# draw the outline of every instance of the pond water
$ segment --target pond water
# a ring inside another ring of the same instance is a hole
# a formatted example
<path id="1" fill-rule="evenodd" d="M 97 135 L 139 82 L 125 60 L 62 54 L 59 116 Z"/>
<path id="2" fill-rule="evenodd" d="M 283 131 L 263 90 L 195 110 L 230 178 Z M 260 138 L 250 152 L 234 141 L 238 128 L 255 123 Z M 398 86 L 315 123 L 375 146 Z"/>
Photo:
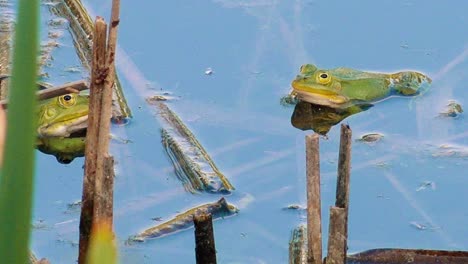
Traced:
<path id="1" fill-rule="evenodd" d="M 468 163 L 468 126 L 464 113 L 456 117 L 438 117 L 452 98 L 466 107 L 468 91 L 468 1 L 362 1 L 358 2 L 298 0 L 232 0 L 176 1 L 122 1 L 117 68 L 133 117 L 127 126 L 112 126 L 112 134 L 132 142 L 112 141 L 111 152 L 116 160 L 115 201 L 115 226 L 121 263 L 195 263 L 193 229 L 141 243 L 126 245 L 127 238 L 156 223 L 152 218 L 168 219 L 173 215 L 200 204 L 218 200 L 222 196 L 214 194 L 190 194 L 184 190 L 161 143 L 160 127 L 155 110 L 144 98 L 165 91 L 177 98 L 167 103 L 192 131 L 237 190 L 225 198 L 240 208 L 239 215 L 214 221 L 218 263 L 286 263 L 288 259 L 288 243 L 292 229 L 306 220 L 302 210 L 283 210 L 290 204 L 305 205 L 305 136 L 313 131 L 301 131 L 290 125 L 294 107 L 280 106 L 280 98 L 289 92 L 290 84 L 302 64 L 313 63 L 322 68 L 349 67 L 362 70 L 392 72 L 409 69 L 424 72 L 434 81 L 427 93 L 415 98 L 391 98 L 344 120 L 353 129 L 353 140 L 371 131 L 383 134 L 383 139 L 373 144 L 353 142 L 348 248 L 350 253 L 374 248 L 391 247 L 466 250 L 468 243 L 468 200 L 466 167 Z M 38 256 L 46 257 L 53 263 L 72 263 L 77 257 L 79 209 L 67 206 L 81 198 L 83 157 L 67 165 L 58 164 L 54 157 L 38 153 L 32 248 Z M 334 202 L 340 126 L 334 126 L 320 144 L 322 183 L 323 232 L 327 235 L 328 209 Z M 60 46 L 53 51 L 52 65 L 46 69 L 50 76 L 46 81 L 56 84 L 88 77 L 85 71 L 69 71 L 70 67 L 80 66 L 70 35 L 66 32 L 58 39 Z M 88 1 L 83 2 L 94 16 L 98 14 L 108 18 L 111 1 Z M 53 17 L 43 4 L 42 38 L 47 41 L 47 22 Z"/>

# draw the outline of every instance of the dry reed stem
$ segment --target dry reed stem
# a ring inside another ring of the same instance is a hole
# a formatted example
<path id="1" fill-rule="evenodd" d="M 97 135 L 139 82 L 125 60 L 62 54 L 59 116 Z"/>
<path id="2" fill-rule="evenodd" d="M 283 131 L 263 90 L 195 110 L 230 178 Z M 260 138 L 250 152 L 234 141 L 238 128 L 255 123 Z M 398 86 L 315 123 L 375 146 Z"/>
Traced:
<path id="1" fill-rule="evenodd" d="M 321 219 L 321 203 L 320 180 L 320 171 L 319 148 L 319 138 L 318 134 L 306 135 L 306 163 L 307 185 L 307 215 L 308 259 L 308 263 L 315 264 L 322 264 L 322 242 Z"/>

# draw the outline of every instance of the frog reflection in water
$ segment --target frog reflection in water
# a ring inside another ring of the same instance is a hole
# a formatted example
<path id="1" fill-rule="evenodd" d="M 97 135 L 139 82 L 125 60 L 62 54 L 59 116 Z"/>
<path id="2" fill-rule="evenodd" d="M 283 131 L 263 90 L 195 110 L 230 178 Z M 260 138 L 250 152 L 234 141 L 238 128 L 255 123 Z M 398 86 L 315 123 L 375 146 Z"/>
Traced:
<path id="1" fill-rule="evenodd" d="M 419 95 L 431 82 L 431 79 L 423 74 L 411 71 L 400 72 L 392 74 L 365 72 L 347 68 L 337 68 L 329 70 L 322 70 L 311 64 L 301 66 L 300 73 L 292 83 L 292 90 L 287 98 L 283 98 L 283 102 L 297 103 L 291 119 L 292 124 L 297 128 L 305 130 L 311 129 L 320 134 L 324 135 L 329 131 L 331 127 L 349 116 L 366 110 L 373 106 L 373 103 L 383 100 L 394 95 L 409 96 Z"/>
<path id="2" fill-rule="evenodd" d="M 349 116 L 366 110 L 373 106 L 372 104 L 364 104 L 352 106 L 342 109 L 337 109 L 326 106 L 319 105 L 310 103 L 303 101 L 299 101 L 295 106 L 294 112 L 291 117 L 291 124 L 295 127 L 302 130 L 309 130 L 311 129 L 317 133 L 324 136 L 328 133 L 332 126 L 337 124 Z"/>
<path id="3" fill-rule="evenodd" d="M 73 94 L 67 94 L 65 95 L 56 97 L 46 100 L 40 102 L 37 111 L 38 123 L 37 130 L 38 136 L 37 143 L 37 147 L 41 152 L 54 155 L 60 163 L 70 163 L 76 157 L 80 157 L 84 156 L 85 140 L 85 134 L 87 125 L 89 100 L 88 96 Z"/>

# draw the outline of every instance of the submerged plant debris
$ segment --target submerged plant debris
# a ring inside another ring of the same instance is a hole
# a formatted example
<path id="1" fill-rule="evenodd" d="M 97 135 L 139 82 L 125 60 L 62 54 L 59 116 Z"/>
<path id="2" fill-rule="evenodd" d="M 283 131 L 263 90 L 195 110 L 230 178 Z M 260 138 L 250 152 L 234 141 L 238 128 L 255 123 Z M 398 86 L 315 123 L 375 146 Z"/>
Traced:
<path id="1" fill-rule="evenodd" d="M 372 143 L 380 141 L 384 136 L 383 134 L 377 133 L 370 133 L 362 136 L 358 139 L 356 140 L 358 141 L 368 143 Z"/>
<path id="2" fill-rule="evenodd" d="M 231 192 L 234 188 L 227 178 L 221 173 L 211 158 L 189 129 L 185 126 L 178 116 L 161 101 L 156 101 L 160 116 L 163 122 L 163 127 L 161 130 L 162 143 L 174 166 L 176 175 L 182 182 L 186 190 L 192 193 L 201 192 L 223 193 L 226 194 Z"/>
<path id="3" fill-rule="evenodd" d="M 179 231 L 187 229 L 193 226 L 193 219 L 194 215 L 211 214 L 213 219 L 222 218 L 228 217 L 238 213 L 239 209 L 233 205 L 228 203 L 224 197 L 217 201 L 217 202 L 205 204 L 195 207 L 187 211 L 177 215 L 173 218 L 165 222 L 145 230 L 142 232 L 132 237 L 130 237 L 128 242 L 142 242 L 148 239 L 161 237 Z"/>

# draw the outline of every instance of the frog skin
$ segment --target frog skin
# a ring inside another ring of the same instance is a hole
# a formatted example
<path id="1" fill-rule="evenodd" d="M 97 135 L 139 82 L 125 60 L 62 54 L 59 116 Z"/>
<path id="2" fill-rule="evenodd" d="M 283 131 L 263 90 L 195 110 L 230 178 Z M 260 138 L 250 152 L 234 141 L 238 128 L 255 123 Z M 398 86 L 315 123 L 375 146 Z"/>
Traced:
<path id="1" fill-rule="evenodd" d="M 423 88 L 428 86 L 431 82 L 431 79 L 422 73 L 411 71 L 404 71 L 390 74 L 369 72 L 360 71 L 349 68 L 319 69 L 314 65 L 310 64 L 306 64 L 300 67 L 300 73 L 292 82 L 292 90 L 290 94 L 293 98 L 315 104 L 322 105 L 334 108 L 346 108 L 352 105 L 373 103 L 387 98 L 393 95 L 397 95 L 410 96 L 419 94 Z"/>
<path id="2" fill-rule="evenodd" d="M 80 95 L 71 93 L 45 100 L 40 102 L 37 111 L 38 122 L 37 128 L 38 138 L 57 137 L 68 137 L 73 133 L 84 129 L 87 127 L 87 123 L 89 106 L 89 100 L 88 96 Z"/>
<path id="3" fill-rule="evenodd" d="M 70 163 L 77 157 L 83 157 L 85 148 L 85 137 L 72 137 L 68 138 L 60 137 L 48 137 L 38 139 L 36 147 L 40 151 L 46 154 L 54 155 L 59 163 L 66 164 Z"/>

